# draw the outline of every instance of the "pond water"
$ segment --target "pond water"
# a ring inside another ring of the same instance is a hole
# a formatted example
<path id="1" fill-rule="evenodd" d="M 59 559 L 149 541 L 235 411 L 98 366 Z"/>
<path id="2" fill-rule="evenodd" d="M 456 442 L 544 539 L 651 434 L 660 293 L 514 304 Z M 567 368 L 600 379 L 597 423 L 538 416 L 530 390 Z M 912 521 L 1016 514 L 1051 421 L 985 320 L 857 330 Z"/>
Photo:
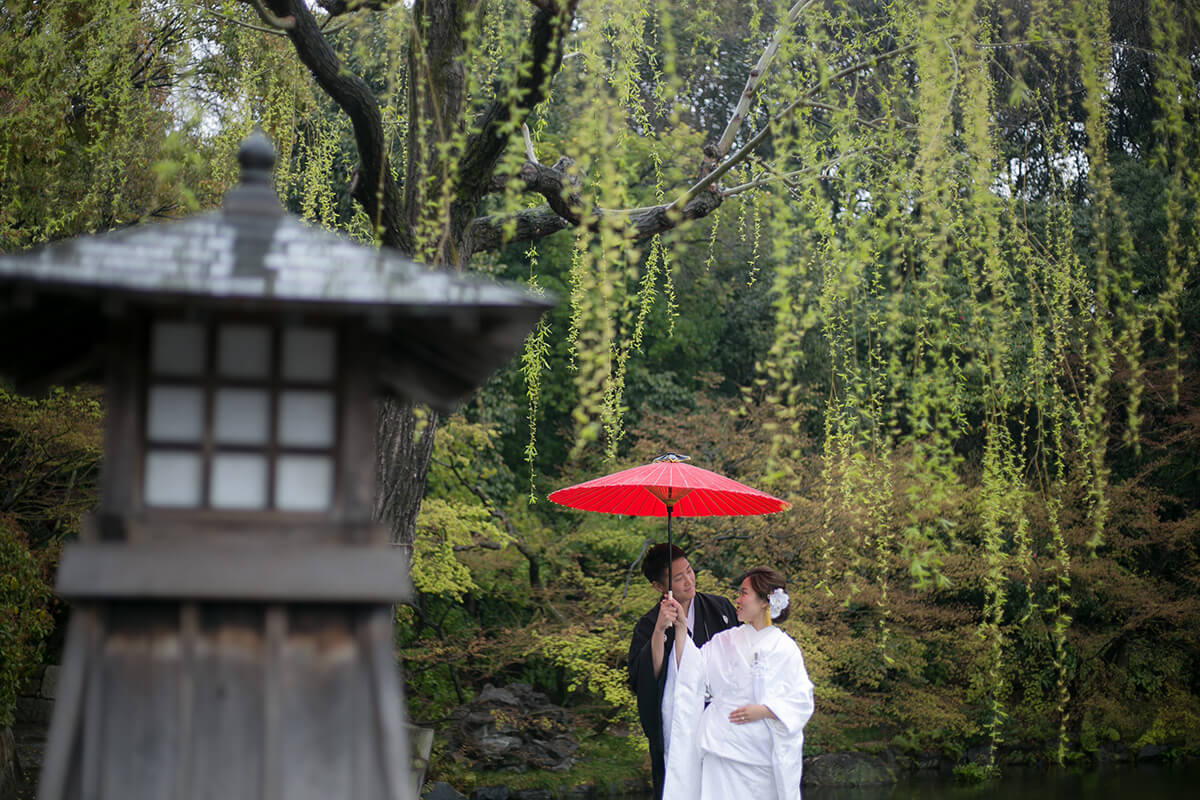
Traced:
<path id="1" fill-rule="evenodd" d="M 961 784 L 945 776 L 912 777 L 892 786 L 853 788 L 806 788 L 803 793 L 804 800 L 1193 800 L 1200 797 L 1200 761 L 1191 761 L 1175 764 L 1145 764 L 1137 766 L 1111 766 L 1080 771 L 1073 770 L 1009 769 L 999 780 L 973 785 Z"/>
<path id="2" fill-rule="evenodd" d="M 1174 764 L 1151 764 L 1101 767 L 1083 770 L 1010 768 L 1000 779 L 979 784 L 966 784 L 955 781 L 952 777 L 932 774 L 909 777 L 894 785 L 852 788 L 808 787 L 803 790 L 803 800 L 1197 800 L 1200 796 L 1200 761 L 1193 760 Z M 625 800 L 649 800 L 652 794 L 627 795 Z"/>

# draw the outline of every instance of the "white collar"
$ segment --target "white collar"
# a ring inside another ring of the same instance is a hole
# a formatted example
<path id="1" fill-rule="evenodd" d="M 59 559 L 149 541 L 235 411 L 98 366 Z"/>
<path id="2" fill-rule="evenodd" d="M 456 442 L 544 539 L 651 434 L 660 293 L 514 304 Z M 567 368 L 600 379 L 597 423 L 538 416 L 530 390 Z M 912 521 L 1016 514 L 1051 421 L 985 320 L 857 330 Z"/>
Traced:
<path id="1" fill-rule="evenodd" d="M 764 626 L 761 630 L 756 630 L 753 625 L 747 623 L 743 623 L 742 628 L 743 628 L 748 641 L 751 645 L 756 647 L 762 644 L 777 628 L 773 625 Z"/>

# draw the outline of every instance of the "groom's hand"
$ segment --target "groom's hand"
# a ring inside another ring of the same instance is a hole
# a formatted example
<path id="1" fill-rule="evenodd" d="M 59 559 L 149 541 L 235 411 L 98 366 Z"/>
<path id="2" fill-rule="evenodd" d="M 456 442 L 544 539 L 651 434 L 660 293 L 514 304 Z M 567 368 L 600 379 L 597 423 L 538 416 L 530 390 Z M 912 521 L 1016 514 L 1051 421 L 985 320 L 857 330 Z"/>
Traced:
<path id="1" fill-rule="evenodd" d="M 663 599 L 660 605 L 655 625 L 655 633 L 660 636 L 664 634 L 667 628 L 675 625 L 680 616 L 681 610 L 681 606 L 671 597 L 664 595 Z"/>

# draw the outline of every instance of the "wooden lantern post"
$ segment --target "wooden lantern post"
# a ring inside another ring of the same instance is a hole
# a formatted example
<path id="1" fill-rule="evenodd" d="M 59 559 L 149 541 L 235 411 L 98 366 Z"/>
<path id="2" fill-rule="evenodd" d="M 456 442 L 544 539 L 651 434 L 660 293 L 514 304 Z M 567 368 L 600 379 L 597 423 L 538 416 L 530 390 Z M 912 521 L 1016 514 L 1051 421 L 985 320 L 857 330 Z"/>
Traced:
<path id="1" fill-rule="evenodd" d="M 241 149 L 242 183 L 230 191 L 221 210 L 173 222 L 77 239 L 0 259 L 0 338 L 26 345 L 6 348 L 0 370 L 12 378 L 75 381 L 101 365 L 106 376 L 106 428 L 99 508 L 64 551 L 56 587 L 72 604 L 59 688 L 39 789 L 40 800 L 334 800 L 407 800 L 411 794 L 402 687 L 393 657 L 392 605 L 409 596 L 406 558 L 373 517 L 376 403 L 389 393 L 446 408 L 476 387 L 515 352 L 548 303 L 521 290 L 419 266 L 390 252 L 360 245 L 304 224 L 282 210 L 270 184 L 273 147 L 257 132 Z"/>

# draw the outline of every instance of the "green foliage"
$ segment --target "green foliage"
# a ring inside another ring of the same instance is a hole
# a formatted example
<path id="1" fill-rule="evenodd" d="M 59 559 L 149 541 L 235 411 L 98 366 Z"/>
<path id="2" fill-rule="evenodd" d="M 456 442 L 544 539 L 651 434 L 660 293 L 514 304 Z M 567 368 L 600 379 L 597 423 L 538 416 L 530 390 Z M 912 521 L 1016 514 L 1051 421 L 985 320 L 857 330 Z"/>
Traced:
<path id="1" fill-rule="evenodd" d="M 37 399 L 22 396 L 0 388 L 0 512 L 14 520 L 29 538 L 30 546 L 37 551 L 52 550 L 66 538 L 77 533 L 80 515 L 94 505 L 100 463 L 102 413 L 97 390 L 91 387 L 72 390 L 56 388 L 43 398 Z"/>
<path id="2" fill-rule="evenodd" d="M 624 661 L 630 634 L 613 618 L 600 618 L 591 630 L 570 627 L 546 636 L 534 634 L 532 651 L 541 654 L 553 664 L 563 667 L 569 676 L 566 688 L 568 693 L 587 691 L 613 710 L 613 720 L 630 725 L 637 724 L 636 702 L 628 686 L 628 677 Z"/>
<path id="3" fill-rule="evenodd" d="M 0 250 L 9 250 L 84 232 L 110 229 L 152 217 L 179 213 L 198 200 L 183 178 L 201 166 L 176 145 L 169 105 L 174 62 L 184 48 L 186 25 L 161 4 L 72 0 L 48 4 L 15 0 L 0 11 L 0 127 Z"/>
<path id="4" fill-rule="evenodd" d="M 79 516 L 94 504 L 99 461 L 101 411 L 93 390 L 54 390 L 44 399 L 27 398 L 0 388 L 0 653 L 0 727 L 11 723 L 16 694 L 35 666 L 41 662 L 46 640 L 53 630 L 55 605 L 51 587 L 62 541 L 78 532 Z"/>
<path id="5" fill-rule="evenodd" d="M 523 773 L 475 771 L 442 759 L 447 766 L 438 772 L 437 780 L 445 780 L 468 794 L 478 787 L 504 785 L 512 790 L 543 789 L 558 797 L 582 786 L 593 786 L 598 793 L 618 794 L 626 791 L 628 780 L 649 768 L 645 747 L 639 747 L 638 737 L 596 735 L 585 731 L 577 735 L 580 747 L 576 752 L 574 766 L 564 772 L 532 771 Z"/>
<path id="6" fill-rule="evenodd" d="M 999 777 L 999 770 L 993 765 L 982 765 L 974 763 L 968 763 L 954 766 L 953 773 L 955 779 L 960 782 L 970 784 L 980 784 Z"/>
<path id="7" fill-rule="evenodd" d="M 426 594 L 436 594 L 460 600 L 465 593 L 479 588 L 472 581 L 470 571 L 454 556 L 454 547 L 472 547 L 476 535 L 490 535 L 493 541 L 503 537 L 489 518 L 487 509 L 458 506 L 436 498 L 429 498 L 423 503 L 411 565 L 411 572 L 414 588 Z"/>
<path id="8" fill-rule="evenodd" d="M 1194 752 L 1200 744 L 1200 699 L 1179 687 L 1172 687 L 1164 698 L 1163 703 L 1156 708 L 1156 713 L 1150 725 L 1134 743 L 1134 747 L 1153 745 L 1163 745 L 1174 746 L 1181 752 Z"/>
<path id="9" fill-rule="evenodd" d="M 40 661 L 44 640 L 53 629 L 53 618 L 50 610 L 53 598 L 47 571 L 29 548 L 25 538 L 11 516 L 0 514 L 0 650 L 5 654 L 0 666 L 0 728 L 12 725 L 17 695 Z"/>

